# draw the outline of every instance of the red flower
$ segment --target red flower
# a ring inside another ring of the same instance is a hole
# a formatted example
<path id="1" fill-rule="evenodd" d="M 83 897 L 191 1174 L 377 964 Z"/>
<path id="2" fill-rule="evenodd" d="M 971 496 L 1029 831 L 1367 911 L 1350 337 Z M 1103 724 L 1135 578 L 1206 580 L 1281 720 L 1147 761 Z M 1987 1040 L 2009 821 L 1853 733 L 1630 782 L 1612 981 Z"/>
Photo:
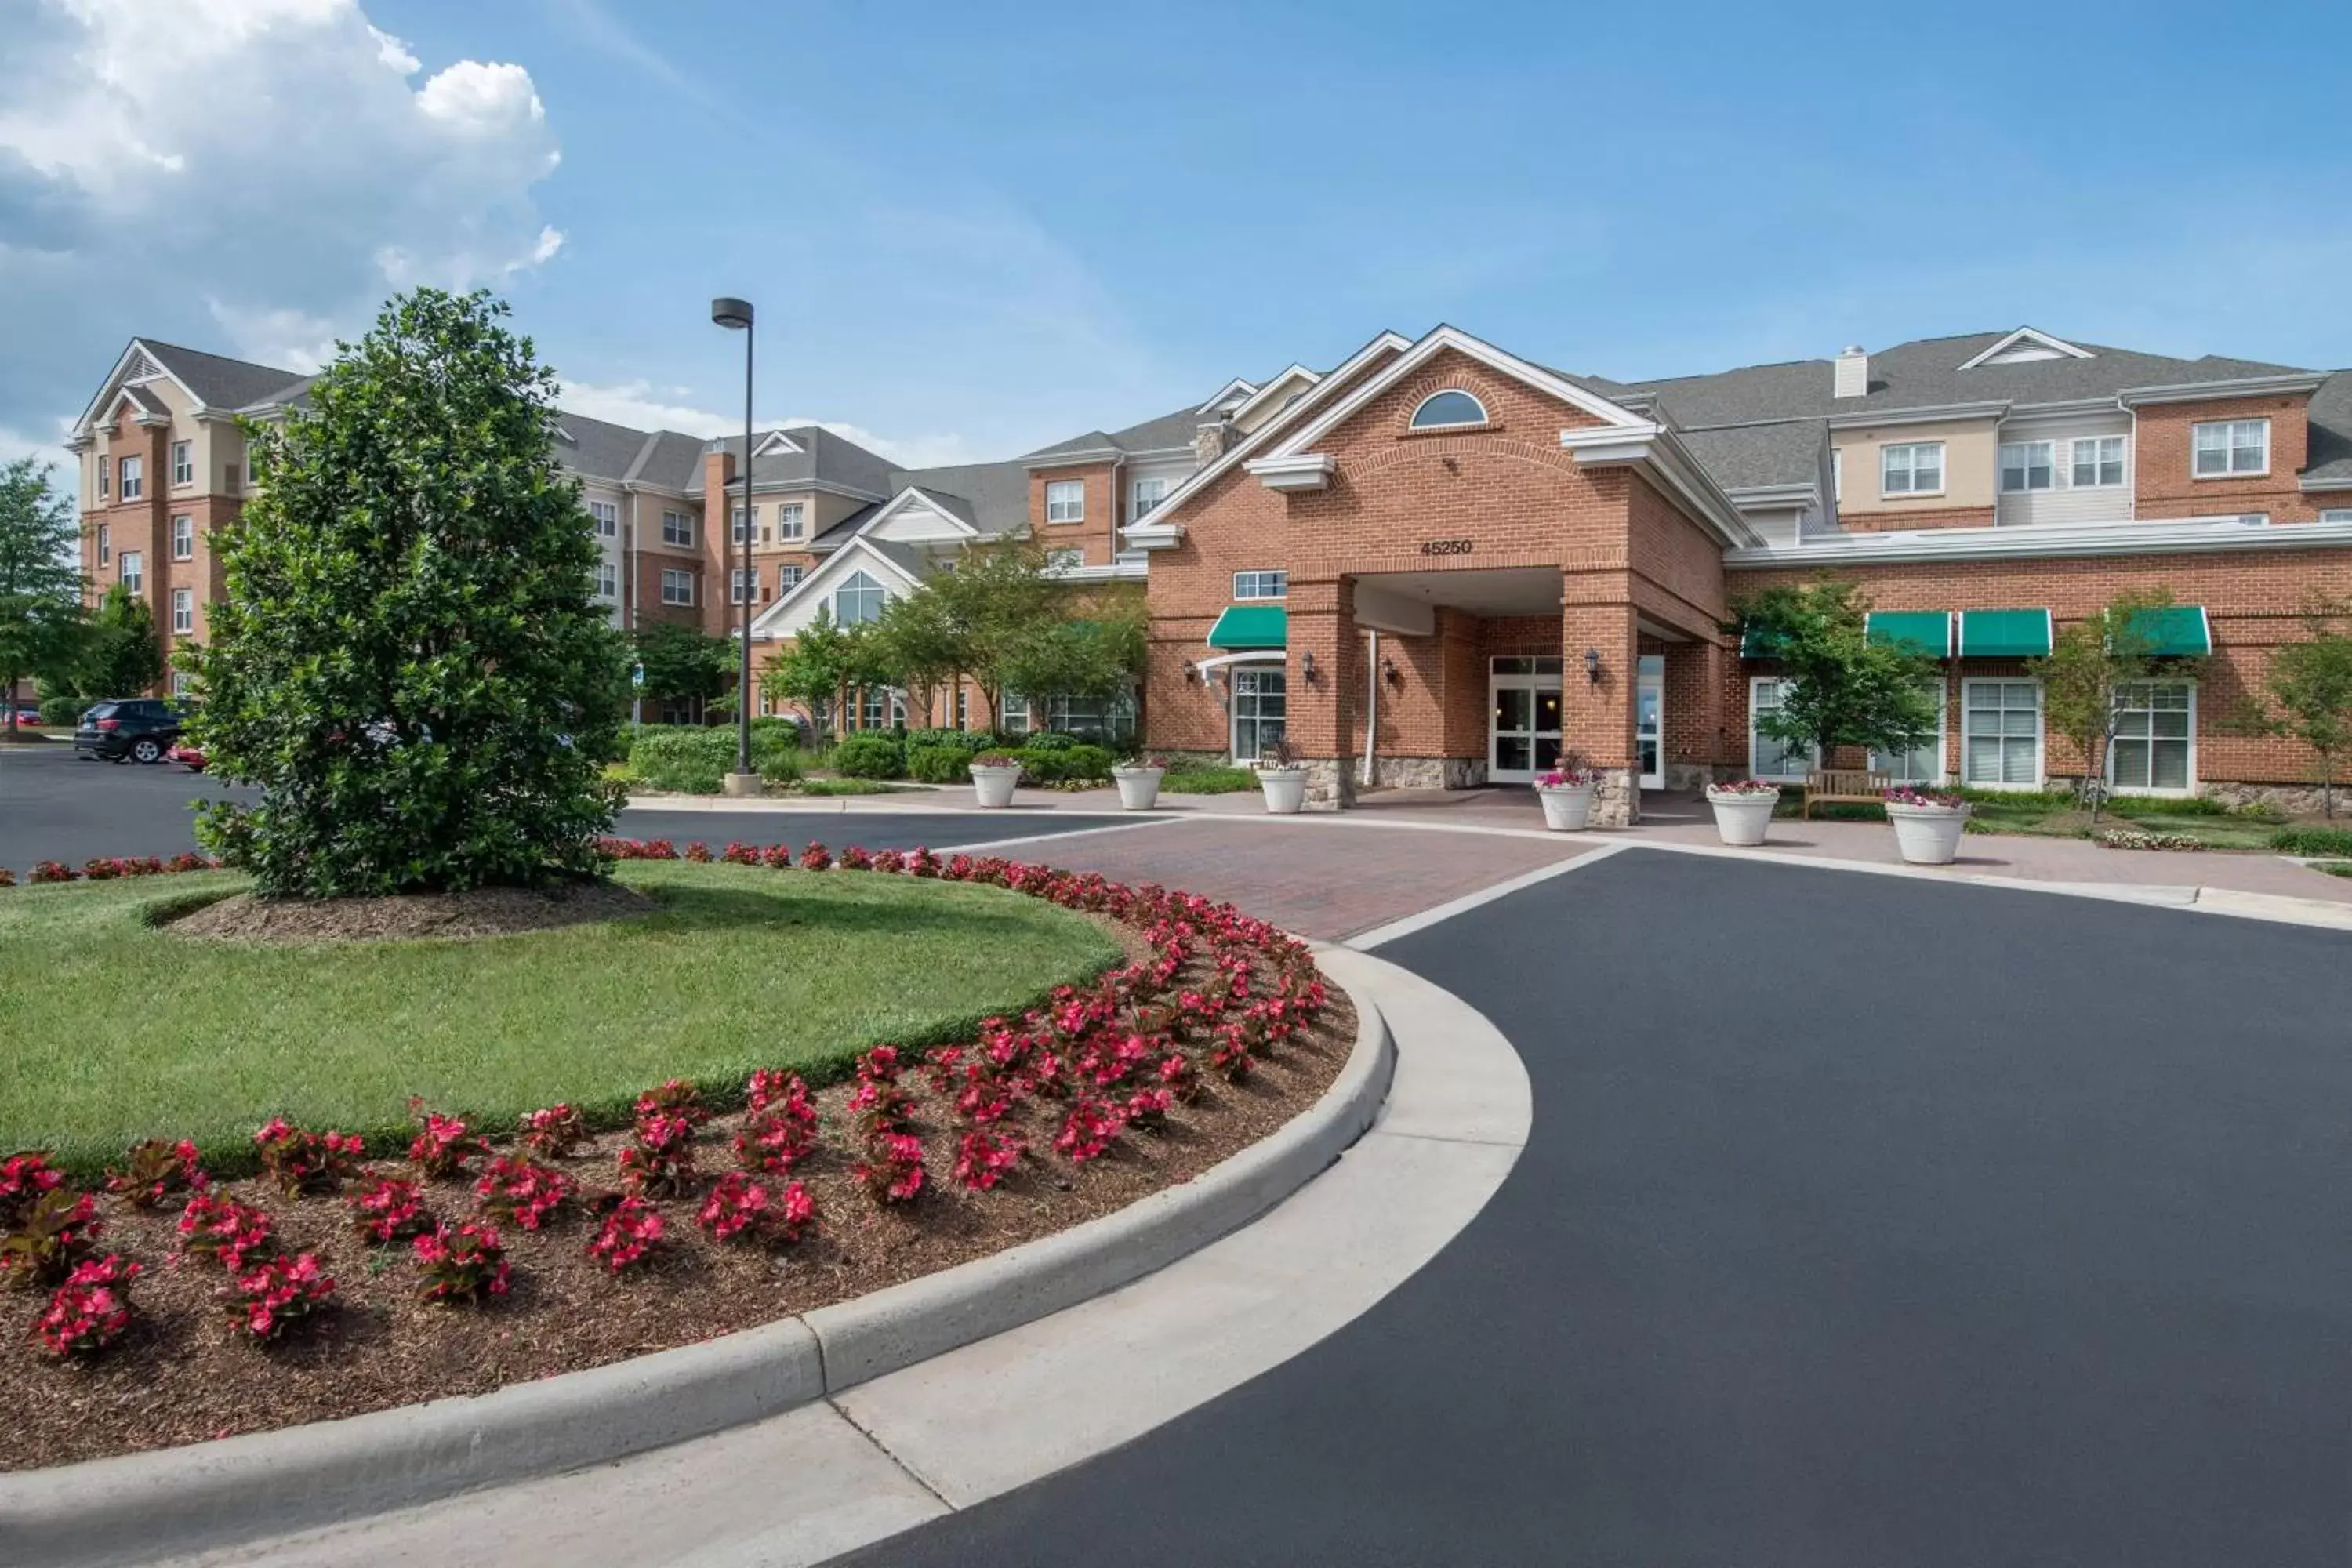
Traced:
<path id="1" fill-rule="evenodd" d="M 276 1254 L 263 1259 L 251 1269 L 236 1275 L 229 1295 L 233 1321 L 253 1339 L 266 1342 L 277 1338 L 289 1324 L 308 1316 L 331 1299 L 336 1281 L 321 1273 L 316 1255 L 305 1252 L 290 1259 Z"/>
<path id="2" fill-rule="evenodd" d="M 661 1241 L 665 1226 L 662 1215 L 638 1198 L 627 1195 L 615 1201 L 604 1215 L 597 1234 L 587 1247 L 589 1254 L 605 1263 L 610 1271 L 616 1275 L 650 1258 Z"/>
<path id="3" fill-rule="evenodd" d="M 1017 1132 L 996 1132 L 978 1129 L 966 1132 L 961 1141 L 954 1173 L 959 1184 L 971 1190 L 984 1191 L 991 1189 L 1018 1164 L 1025 1151 L 1025 1143 Z"/>
<path id="4" fill-rule="evenodd" d="M 411 1248 L 425 1281 L 419 1291 L 422 1300 L 445 1303 L 479 1301 L 488 1297 L 508 1293 L 510 1269 L 499 1232 L 490 1226 L 467 1221 L 453 1230 L 446 1225 L 415 1237 Z"/>
<path id="5" fill-rule="evenodd" d="M 354 1228 L 362 1239 L 376 1244 L 389 1243 L 433 1227 L 434 1221 L 422 1206 L 415 1181 L 371 1173 L 361 1192 L 346 1200 L 352 1212 Z"/>
<path id="6" fill-rule="evenodd" d="M 142 1271 L 142 1265 L 110 1254 L 105 1258 L 81 1262 L 54 1293 L 47 1308 L 35 1324 L 35 1332 L 46 1349 L 55 1356 L 94 1353 L 119 1339 L 132 1317 L 128 1288 Z"/>

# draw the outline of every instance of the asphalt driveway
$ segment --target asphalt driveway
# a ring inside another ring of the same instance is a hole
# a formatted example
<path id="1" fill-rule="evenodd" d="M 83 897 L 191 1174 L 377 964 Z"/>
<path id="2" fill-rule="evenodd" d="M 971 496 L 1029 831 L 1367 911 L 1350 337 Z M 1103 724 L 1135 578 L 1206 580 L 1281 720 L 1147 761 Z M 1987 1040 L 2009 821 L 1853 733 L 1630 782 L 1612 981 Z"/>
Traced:
<path id="1" fill-rule="evenodd" d="M 1633 851 L 1530 889 L 1381 950 L 1482 1008 L 1523 1053 L 1536 1090 L 1534 1138 L 1495 1202 L 1436 1260 L 1370 1313 L 1297 1359 L 1114 1453 L 851 1558 L 889 1564 L 1612 1564 L 1819 1568 L 2005 1564 L 2343 1564 L 2352 1511 L 2352 948 L 2340 934 L 2064 898 Z"/>

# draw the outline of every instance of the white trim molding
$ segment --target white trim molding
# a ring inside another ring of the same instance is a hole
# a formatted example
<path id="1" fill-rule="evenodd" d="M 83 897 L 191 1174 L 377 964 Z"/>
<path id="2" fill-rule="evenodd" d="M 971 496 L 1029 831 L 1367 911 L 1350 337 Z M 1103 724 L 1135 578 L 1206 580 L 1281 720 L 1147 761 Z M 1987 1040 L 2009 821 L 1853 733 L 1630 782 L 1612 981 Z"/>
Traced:
<path id="1" fill-rule="evenodd" d="M 2272 375 L 2126 389 L 2116 395 L 2117 403 L 2127 409 L 2140 405 L 2214 400 L 2314 392 L 2328 379 L 2325 373 L 2296 372 Z"/>
<path id="2" fill-rule="evenodd" d="M 1727 567 L 1831 566 L 1842 563 L 1889 563 L 1911 561 L 2018 559 L 2210 552 L 2266 549 L 2307 549 L 2352 545 L 2352 523 L 2246 521 L 2242 516 L 2207 517 L 2107 522 L 1937 529 L 1811 536 L 1799 544 L 1728 550 L 1724 557 Z"/>
<path id="3" fill-rule="evenodd" d="M 2021 326 L 1960 365 L 1963 371 L 1980 367 L 1995 361 L 2021 344 L 2031 344 L 2048 351 L 2046 354 L 2020 356 L 2025 360 L 2063 357 L 2084 359 L 2095 357 L 2090 351 L 2027 326 Z"/>
<path id="4" fill-rule="evenodd" d="M 1864 429 L 1914 424 L 1956 422 L 2006 417 L 2013 405 L 2008 400 L 1992 400 L 1971 403 L 1844 413 L 1829 416 L 1826 422 L 1832 430 Z"/>
<path id="5" fill-rule="evenodd" d="M 1170 521 L 1130 524 L 1121 531 L 1121 537 L 1126 547 L 1148 551 L 1171 548 L 1181 543 L 1185 534 L 1181 524 Z M 1162 506 L 1155 509 L 1155 512 L 1165 508 L 1164 500 Z"/>
<path id="6" fill-rule="evenodd" d="M 1402 355 L 1361 384 L 1280 445 L 1271 456 L 1279 457 L 1304 452 L 1386 390 L 1442 353 L 1450 349 L 1613 426 L 1640 426 L 1647 423 L 1625 408 L 1564 378 L 1448 325 L 1441 325 L 1410 346 Z"/>
<path id="7" fill-rule="evenodd" d="M 1266 489 L 1284 493 L 1321 490 L 1327 487 L 1330 474 L 1336 470 L 1336 459 L 1326 454 L 1300 453 L 1277 455 L 1248 461 L 1244 465 L 1245 471 L 1257 478 Z"/>
<path id="8" fill-rule="evenodd" d="M 1629 424 L 1563 429 L 1559 434 L 1559 446 L 1573 456 L 1580 468 L 1641 465 L 1684 501 L 1720 543 L 1733 549 L 1761 548 L 1762 537 L 1745 518 L 1737 503 L 1705 471 L 1673 428 L 1645 420 Z"/>

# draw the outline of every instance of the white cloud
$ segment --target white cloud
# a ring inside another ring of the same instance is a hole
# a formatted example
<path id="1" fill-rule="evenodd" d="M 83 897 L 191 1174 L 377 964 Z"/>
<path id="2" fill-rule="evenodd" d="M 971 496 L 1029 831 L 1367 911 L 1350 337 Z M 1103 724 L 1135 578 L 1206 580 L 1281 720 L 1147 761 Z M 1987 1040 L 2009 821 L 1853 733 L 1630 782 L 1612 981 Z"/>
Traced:
<path id="1" fill-rule="evenodd" d="M 134 331 L 307 368 L 338 331 L 352 336 L 389 291 L 425 282 L 460 289 L 509 279 L 558 255 L 564 237 L 537 211 L 533 188 L 557 168 L 561 154 L 531 76 L 521 64 L 460 59 L 429 72 L 408 44 L 373 25 L 357 0 L 16 0 L 0 46 L 0 424 L 24 427 L 88 396 L 88 384 Z M 92 303 L 136 309 L 132 319 L 100 318 Z"/>
<path id="2" fill-rule="evenodd" d="M 564 409 L 637 429 L 667 429 L 706 437 L 740 433 L 741 414 L 720 414 L 674 400 L 687 395 L 685 388 L 657 388 L 645 379 L 610 385 L 566 382 L 560 397 Z M 822 427 L 907 468 L 918 468 L 982 461 L 964 437 L 953 434 L 890 437 L 848 422 L 803 416 L 759 417 L 754 422 L 760 430 L 812 426 Z"/>

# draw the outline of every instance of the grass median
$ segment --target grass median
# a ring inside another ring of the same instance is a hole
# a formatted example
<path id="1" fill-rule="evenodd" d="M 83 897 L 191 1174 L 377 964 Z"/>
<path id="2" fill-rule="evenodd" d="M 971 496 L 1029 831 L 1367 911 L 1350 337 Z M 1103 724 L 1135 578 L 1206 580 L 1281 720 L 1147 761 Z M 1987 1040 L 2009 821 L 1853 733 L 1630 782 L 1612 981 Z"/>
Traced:
<path id="1" fill-rule="evenodd" d="M 1116 940 L 1088 919 L 1003 889 L 912 879 L 625 862 L 615 879 L 658 900 L 660 909 L 635 919 L 470 941 L 291 945 L 206 941 L 155 928 L 153 915 L 245 884 L 232 874 L 11 889 L 0 905 L 0 1149 L 50 1148 L 61 1163 L 91 1173 L 141 1138 L 194 1138 L 215 1161 L 248 1162 L 250 1131 L 270 1116 L 364 1134 L 373 1152 L 406 1144 L 410 1096 L 499 1129 L 525 1110 L 566 1100 L 600 1122 L 618 1121 L 637 1091 L 677 1075 L 727 1095 L 761 1065 L 828 1077 L 873 1043 L 924 1044 L 964 1035 L 980 1017 L 1018 1008 L 1118 961 Z"/>

